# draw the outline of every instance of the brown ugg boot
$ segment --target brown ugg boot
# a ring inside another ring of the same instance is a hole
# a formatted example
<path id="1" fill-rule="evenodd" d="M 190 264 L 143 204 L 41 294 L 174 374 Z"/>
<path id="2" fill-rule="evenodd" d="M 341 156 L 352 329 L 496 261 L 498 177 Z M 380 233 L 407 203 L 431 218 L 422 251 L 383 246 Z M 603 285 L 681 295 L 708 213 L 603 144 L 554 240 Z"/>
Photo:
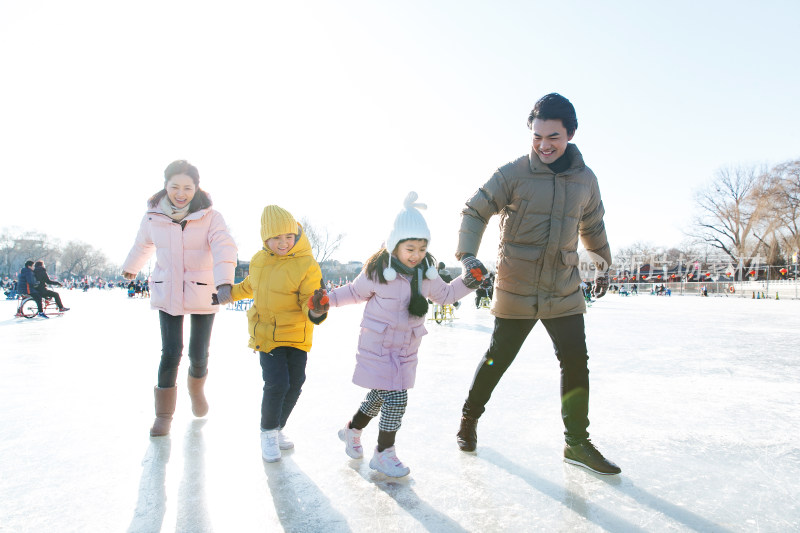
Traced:
<path id="1" fill-rule="evenodd" d="M 169 433 L 173 415 L 175 411 L 177 398 L 177 387 L 165 388 L 154 387 L 155 407 L 156 418 L 150 432 L 150 436 L 163 436 Z"/>
<path id="2" fill-rule="evenodd" d="M 207 374 L 201 378 L 196 378 L 190 375 L 188 377 L 188 390 L 192 404 L 192 412 L 197 417 L 203 417 L 208 413 L 209 407 L 204 392 L 204 385 L 208 374 Z"/>

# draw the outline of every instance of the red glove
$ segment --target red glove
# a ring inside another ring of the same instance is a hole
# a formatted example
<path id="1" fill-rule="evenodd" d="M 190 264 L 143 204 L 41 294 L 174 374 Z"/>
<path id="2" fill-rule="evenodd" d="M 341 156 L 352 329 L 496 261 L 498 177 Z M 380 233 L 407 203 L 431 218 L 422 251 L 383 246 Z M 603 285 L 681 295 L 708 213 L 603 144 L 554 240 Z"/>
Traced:
<path id="1" fill-rule="evenodd" d="M 328 312 L 330 307 L 329 302 L 329 298 L 325 289 L 321 288 L 314 291 L 313 295 L 309 297 L 308 306 L 311 312 L 316 316 L 320 316 Z"/>
<path id="2" fill-rule="evenodd" d="M 461 261 L 466 271 L 463 277 L 465 283 L 469 288 L 474 289 L 478 288 L 483 280 L 488 271 L 482 263 L 477 258 L 470 254 L 462 256 Z"/>

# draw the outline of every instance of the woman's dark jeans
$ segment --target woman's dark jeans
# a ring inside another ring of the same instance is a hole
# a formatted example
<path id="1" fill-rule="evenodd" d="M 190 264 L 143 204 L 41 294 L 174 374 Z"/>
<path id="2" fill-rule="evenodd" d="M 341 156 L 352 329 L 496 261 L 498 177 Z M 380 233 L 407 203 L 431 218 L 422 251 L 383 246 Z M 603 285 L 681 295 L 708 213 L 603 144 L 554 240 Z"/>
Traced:
<path id="1" fill-rule="evenodd" d="M 178 370 L 183 348 L 183 329 L 184 319 L 183 315 L 174 316 L 159 310 L 162 344 L 162 354 L 158 374 L 158 388 L 165 388 L 175 387 Z M 192 314 L 190 320 L 190 338 L 188 355 L 190 360 L 189 375 L 196 378 L 201 378 L 207 374 L 210 339 L 215 314 Z"/>
<path id="2" fill-rule="evenodd" d="M 305 371 L 307 360 L 307 352 L 291 347 L 276 347 L 269 353 L 259 352 L 264 384 L 261 411 L 261 428 L 265 430 L 271 430 L 284 427 L 301 393 L 301 388 L 306 378 Z"/>
<path id="3" fill-rule="evenodd" d="M 586 346 L 583 313 L 569 316 L 541 320 L 553 343 L 555 354 L 559 361 L 561 370 L 561 385 L 562 417 L 565 428 L 565 440 L 572 445 L 588 438 L 589 377 L 588 362 L 588 355 Z M 484 411 L 494 389 L 517 355 L 522 345 L 538 319 L 513 319 L 495 318 L 495 325 L 489 348 L 477 368 L 469 394 L 463 409 L 463 415 L 473 418 L 479 418 Z"/>

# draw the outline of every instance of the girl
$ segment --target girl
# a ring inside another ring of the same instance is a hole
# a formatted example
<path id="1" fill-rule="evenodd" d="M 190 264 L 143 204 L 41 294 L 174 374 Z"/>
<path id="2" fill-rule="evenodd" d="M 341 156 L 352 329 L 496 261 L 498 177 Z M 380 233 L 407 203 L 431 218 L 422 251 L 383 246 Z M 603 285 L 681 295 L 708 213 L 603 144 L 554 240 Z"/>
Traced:
<path id="1" fill-rule="evenodd" d="M 122 267 L 124 277 L 132 281 L 155 251 L 156 265 L 151 277 L 153 282 L 151 308 L 159 310 L 162 350 L 157 385 L 154 390 L 156 419 L 150 431 L 150 436 L 163 436 L 169 433 L 177 399 L 177 372 L 182 353 L 184 315 L 191 315 L 191 329 L 188 354 L 190 361 L 187 386 L 195 416 L 201 417 L 207 415 L 208 405 L 204 393 L 211 331 L 215 313 L 220 309 L 212 304 L 212 292 L 230 295 L 237 258 L 237 248 L 222 216 L 211 208 L 212 203 L 208 195 L 199 188 L 199 171 L 183 159 L 170 164 L 164 171 L 164 187 L 150 198 L 134 244 Z"/>
<path id="2" fill-rule="evenodd" d="M 369 390 L 358 411 L 337 435 L 345 444 L 345 453 L 355 460 L 364 456 L 360 440 L 363 428 L 380 412 L 378 442 L 369 466 L 391 477 L 403 477 L 411 471 L 396 456 L 394 443 L 407 403 L 407 390 L 414 385 L 417 362 L 417 352 L 423 335 L 427 333 L 424 324 L 429 299 L 439 304 L 452 304 L 469 293 L 479 281 L 470 273 L 447 284 L 438 275 L 434 258 L 426 251 L 431 237 L 426 222 L 417 208 L 425 208 L 425 204 L 415 204 L 418 194 L 410 191 L 404 202 L 404 208 L 397 216 L 385 247 L 373 255 L 355 280 L 332 291 L 329 296 L 330 308 L 366 301 L 356 357 L 357 362 L 352 382 Z"/>

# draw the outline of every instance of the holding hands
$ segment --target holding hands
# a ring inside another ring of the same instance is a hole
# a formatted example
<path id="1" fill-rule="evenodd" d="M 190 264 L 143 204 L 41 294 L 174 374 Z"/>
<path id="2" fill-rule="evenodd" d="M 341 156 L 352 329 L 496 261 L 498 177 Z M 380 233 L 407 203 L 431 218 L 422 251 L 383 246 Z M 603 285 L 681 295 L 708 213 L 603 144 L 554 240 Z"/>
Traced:
<path id="1" fill-rule="evenodd" d="M 471 289 L 477 289 L 480 285 L 488 271 L 479 259 L 478 260 L 474 255 L 466 254 L 461 258 L 461 262 L 464 267 L 465 272 L 463 278 L 466 285 Z"/>
<path id="2" fill-rule="evenodd" d="M 224 284 L 217 287 L 217 293 L 214 295 L 212 295 L 212 305 L 224 305 L 232 302 L 233 300 L 231 292 L 232 286 L 229 284 Z"/>
<path id="3" fill-rule="evenodd" d="M 311 316 L 318 318 L 327 313 L 330 307 L 329 298 L 325 289 L 324 283 L 321 279 L 320 283 L 321 287 L 320 289 L 316 289 L 308 301 L 309 312 Z"/>

